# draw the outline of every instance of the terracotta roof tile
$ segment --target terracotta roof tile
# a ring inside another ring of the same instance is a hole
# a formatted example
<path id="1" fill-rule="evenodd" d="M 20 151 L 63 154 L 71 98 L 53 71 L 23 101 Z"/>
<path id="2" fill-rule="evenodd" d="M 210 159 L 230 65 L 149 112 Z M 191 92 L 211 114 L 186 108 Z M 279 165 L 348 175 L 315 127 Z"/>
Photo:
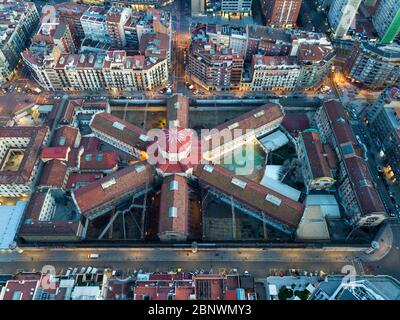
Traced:
<path id="1" fill-rule="evenodd" d="M 189 188 L 185 177 L 177 175 L 171 175 L 164 179 L 161 189 L 161 198 L 159 224 L 159 233 L 166 232 L 177 232 L 185 234 L 188 234 L 188 222 L 189 192 Z M 172 208 L 176 208 L 176 217 L 171 217 L 169 212 Z"/>
<path id="2" fill-rule="evenodd" d="M 74 199 L 81 213 L 86 216 L 90 216 L 90 214 L 100 208 L 106 207 L 111 203 L 116 201 L 135 192 L 137 188 L 143 187 L 146 183 L 150 183 L 154 175 L 152 168 L 148 163 L 139 163 L 127 167 L 112 174 L 108 175 L 102 179 L 80 188 L 73 192 Z"/>
<path id="3" fill-rule="evenodd" d="M 292 200 L 284 196 L 242 176 L 236 176 L 235 174 L 219 165 L 200 165 L 195 169 L 194 174 L 201 182 L 211 186 L 240 202 L 244 203 L 248 206 L 260 212 L 264 212 L 269 217 L 286 225 L 292 229 L 297 228 L 304 211 L 304 205 L 298 202 Z M 245 183 L 244 189 L 231 182 L 235 178 Z M 212 172 L 207 171 L 212 167 Z M 271 200 L 266 200 L 267 195 Z"/>

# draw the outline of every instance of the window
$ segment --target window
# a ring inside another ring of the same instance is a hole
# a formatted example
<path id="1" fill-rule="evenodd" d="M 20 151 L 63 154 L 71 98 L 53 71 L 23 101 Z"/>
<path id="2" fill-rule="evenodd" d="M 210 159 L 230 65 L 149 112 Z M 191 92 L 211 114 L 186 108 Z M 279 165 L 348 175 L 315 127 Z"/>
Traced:
<path id="1" fill-rule="evenodd" d="M 173 190 L 178 190 L 178 181 L 174 180 L 170 182 L 170 188 L 171 192 Z"/>
<path id="2" fill-rule="evenodd" d="M 176 218 L 177 216 L 177 208 L 175 207 L 170 207 L 169 210 L 168 214 L 170 218 Z"/>
<path id="3" fill-rule="evenodd" d="M 66 141 L 66 140 L 65 136 L 60 136 L 58 140 L 59 147 L 60 146 L 64 146 Z"/>

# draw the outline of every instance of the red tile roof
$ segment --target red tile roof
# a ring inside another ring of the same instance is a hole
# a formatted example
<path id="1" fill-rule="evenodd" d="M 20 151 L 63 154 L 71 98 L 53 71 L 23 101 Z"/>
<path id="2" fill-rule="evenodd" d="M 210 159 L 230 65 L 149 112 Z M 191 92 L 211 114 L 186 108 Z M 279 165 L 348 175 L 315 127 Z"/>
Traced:
<path id="1" fill-rule="evenodd" d="M 100 152 L 84 152 L 80 159 L 80 169 L 83 171 L 103 171 L 116 170 L 118 166 L 118 161 L 121 159 L 116 151 L 102 151 Z"/>
<path id="2" fill-rule="evenodd" d="M 91 128 L 99 131 L 134 148 L 144 149 L 147 142 L 142 139 L 145 135 L 146 137 L 146 132 L 140 128 L 136 126 L 110 114 L 105 112 L 101 112 L 96 114 L 93 118 L 90 124 Z M 115 124 L 116 124 L 121 128 L 116 127 Z"/>
<path id="3" fill-rule="evenodd" d="M 273 103 L 268 103 L 260 107 L 254 109 L 239 116 L 216 127 L 216 129 L 221 130 L 226 128 L 235 123 L 240 124 L 232 130 L 237 129 L 245 130 L 248 129 L 255 129 L 260 127 L 265 124 L 281 118 L 283 119 L 284 114 L 282 109 L 280 105 Z M 265 112 L 261 115 L 255 118 L 255 114 L 263 111 Z"/>
<path id="4" fill-rule="evenodd" d="M 134 289 L 135 281 L 130 279 L 125 280 L 115 279 L 110 279 L 107 284 L 107 291 L 105 299 L 108 300 L 133 300 L 134 294 Z"/>
<path id="5" fill-rule="evenodd" d="M 0 127 L 0 136 L 3 138 L 10 137 L 26 137 L 30 139 L 25 151 L 24 157 L 19 167 L 18 171 L 8 172 L 0 171 L 0 184 L 25 184 L 31 181 L 32 172 L 40 156 L 40 151 L 48 135 L 48 127 Z"/>
<path id="6" fill-rule="evenodd" d="M 42 155 L 41 153 L 42 160 L 57 159 L 64 160 L 68 160 L 68 155 L 71 149 L 70 147 L 43 147 L 42 150 Z"/>
<path id="7" fill-rule="evenodd" d="M 337 143 L 340 145 L 344 143 L 352 143 L 357 145 L 357 142 L 353 132 L 350 127 L 347 121 L 347 118 L 344 111 L 343 105 L 339 102 L 335 100 L 331 100 L 324 103 L 324 108 L 329 119 L 330 120 Z"/>
<path id="8" fill-rule="evenodd" d="M 61 147 L 68 146 L 72 148 L 78 146 L 74 144 L 76 144 L 78 135 L 79 135 L 79 129 L 72 127 L 68 126 L 64 126 L 56 130 L 52 139 L 52 142 L 51 146 L 54 147 Z"/>
<path id="9" fill-rule="evenodd" d="M 95 137 L 82 137 L 81 142 L 81 146 L 84 148 L 85 152 L 94 152 L 99 150 L 101 144 L 101 140 Z"/>
<path id="10" fill-rule="evenodd" d="M 169 49 L 169 36 L 166 34 L 155 32 L 150 32 L 142 35 L 140 39 L 139 50 L 142 55 L 146 56 L 151 56 L 163 58 L 167 57 Z"/>
<path id="11" fill-rule="evenodd" d="M 362 214 L 381 213 L 386 212 L 378 193 L 375 188 L 369 169 L 366 162 L 362 157 L 363 153 L 357 142 L 354 134 L 346 118 L 343 105 L 339 102 L 335 100 L 331 100 L 324 103 L 324 109 L 330 121 L 335 139 L 339 147 L 350 145 L 354 148 L 354 152 L 344 154 L 341 149 L 347 173 L 351 182 Z"/>
<path id="12" fill-rule="evenodd" d="M 301 44 L 298 49 L 297 57 L 298 57 L 299 62 L 304 63 L 310 63 L 308 62 L 316 63 L 323 62 L 324 60 L 328 61 L 334 57 L 334 51 L 332 47 L 329 48 L 321 45 L 315 44 Z"/>
<path id="13" fill-rule="evenodd" d="M 193 174 L 203 183 L 215 188 L 221 192 L 233 197 L 235 199 L 260 212 L 264 212 L 266 216 L 287 226 L 292 229 L 296 229 L 300 221 L 304 211 L 304 205 L 298 202 L 292 200 L 258 183 L 252 181 L 242 176 L 238 176 L 221 166 L 217 165 L 198 165 Z M 234 178 L 239 180 L 246 184 L 243 188 L 232 183 Z M 205 170 L 211 168 L 212 172 Z M 267 195 L 271 200 L 266 199 Z"/>
<path id="14" fill-rule="evenodd" d="M 195 282 L 196 294 L 196 300 L 223 300 L 224 296 L 223 292 L 224 288 L 223 289 L 224 278 L 219 275 L 197 275 L 192 277 Z"/>
<path id="15" fill-rule="evenodd" d="M 144 187 L 147 183 L 151 183 L 154 176 L 154 172 L 149 164 L 143 162 L 129 166 L 112 174 L 108 175 L 102 179 L 80 188 L 73 192 L 73 198 L 79 210 L 83 215 L 88 216 L 93 212 L 108 207 L 112 203 L 117 201 L 122 198 L 130 195 L 135 192 L 138 188 Z"/>
<path id="16" fill-rule="evenodd" d="M 291 134 L 295 136 L 297 136 L 297 132 L 305 130 L 311 127 L 310 126 L 309 120 L 306 114 L 291 114 L 291 113 L 285 115 L 282 122 L 282 126 Z"/>
<path id="17" fill-rule="evenodd" d="M 75 239 L 79 228 L 79 222 L 75 221 L 62 220 L 58 221 L 54 220 L 50 221 L 39 221 L 39 218 L 46 194 L 41 192 L 34 192 L 31 197 L 25 212 L 24 220 L 20 227 L 18 234 L 21 238 L 28 238 L 32 239 L 33 237 L 42 241 L 47 239 L 51 241 L 52 240 L 69 239 L 67 240 Z"/>
<path id="18" fill-rule="evenodd" d="M 187 128 L 189 125 L 189 98 L 181 95 L 175 95 L 167 100 L 167 118 L 169 122 L 171 121 L 178 120 L 178 126 L 182 127 L 183 128 Z M 169 126 L 169 123 L 166 125 Z"/>
<path id="19" fill-rule="evenodd" d="M 4 293 L 3 300 L 33 300 L 36 289 L 39 284 L 39 280 L 8 280 L 4 289 Z"/>
<path id="20" fill-rule="evenodd" d="M 365 160 L 357 156 L 349 158 L 347 158 L 344 160 L 350 180 L 353 186 L 362 214 L 383 213 L 385 212 L 385 210 L 381 200 L 375 188 L 368 168 Z"/>
<path id="21" fill-rule="evenodd" d="M 61 221 L 42 222 L 38 221 L 34 221 L 33 223 L 25 224 L 22 225 L 18 234 L 21 238 L 28 239 L 28 241 L 65 241 L 78 240 L 77 234 L 79 229 L 79 222 Z M 36 240 L 29 240 L 34 239 Z"/>
<path id="22" fill-rule="evenodd" d="M 51 160 L 46 162 L 42 171 L 40 179 L 39 185 L 49 187 L 61 188 L 64 186 L 64 182 L 68 167 L 67 167 L 66 163 L 59 160 Z"/>
<path id="23" fill-rule="evenodd" d="M 166 233 L 170 232 L 188 234 L 189 197 L 189 188 L 185 177 L 177 175 L 171 175 L 164 179 L 161 189 L 160 211 L 159 222 L 159 227 L 158 229 L 159 233 Z M 174 207 L 177 211 L 177 217 L 169 217 L 169 210 Z M 176 190 L 171 190 L 171 187 L 176 187 Z"/>
<path id="24" fill-rule="evenodd" d="M 177 287 L 175 290 L 174 300 L 189 300 L 190 296 L 194 294 L 195 292 L 194 285 L 191 287 Z"/>
<path id="25" fill-rule="evenodd" d="M 103 174 L 98 172 L 92 173 L 82 173 L 74 172 L 69 175 L 69 176 L 66 187 L 68 189 L 73 189 L 78 188 L 82 186 L 85 186 L 102 178 Z"/>
<path id="26" fill-rule="evenodd" d="M 312 173 L 313 179 L 317 179 L 323 177 L 329 177 L 333 178 L 330 171 L 327 159 L 324 155 L 325 154 L 322 146 L 319 134 L 314 130 L 306 130 L 300 134 L 306 153 L 309 164 L 310 169 Z"/>
<path id="27" fill-rule="evenodd" d="M 68 167 L 78 167 L 78 160 L 80 156 L 83 151 L 84 150 L 80 147 L 81 148 L 72 148 L 70 152 L 69 153 L 67 163 Z"/>

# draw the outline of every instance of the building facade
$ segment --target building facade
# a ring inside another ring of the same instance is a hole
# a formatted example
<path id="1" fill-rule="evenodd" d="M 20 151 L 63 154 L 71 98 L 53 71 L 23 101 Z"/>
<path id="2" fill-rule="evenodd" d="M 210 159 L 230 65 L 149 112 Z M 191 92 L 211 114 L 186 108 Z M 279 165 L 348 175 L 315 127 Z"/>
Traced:
<path id="1" fill-rule="evenodd" d="M 261 0 L 261 5 L 263 13 L 266 19 L 267 24 L 274 27 L 278 27 L 291 28 L 296 26 L 296 22 L 301 8 L 302 0 Z"/>
<path id="2" fill-rule="evenodd" d="M 371 132 L 375 138 L 375 143 L 379 146 L 380 153 L 386 164 L 384 169 L 385 175 L 394 182 L 398 181 L 400 177 L 400 108 L 400 89 L 397 87 L 393 87 L 385 90 L 371 107 L 367 114 L 368 122 Z"/>
<path id="3" fill-rule="evenodd" d="M 103 8 L 90 6 L 84 13 L 80 19 L 80 23 L 84 32 L 85 38 L 95 41 L 106 43 L 110 43 L 110 39 L 108 31 L 108 27 L 106 21 L 106 10 Z"/>
<path id="4" fill-rule="evenodd" d="M 252 0 L 222 0 L 221 5 L 221 10 L 223 14 L 234 14 L 247 15 L 251 15 Z"/>
<path id="5" fill-rule="evenodd" d="M 168 59 L 158 59 L 154 57 L 136 56 L 127 56 L 126 51 L 107 51 L 106 54 L 60 54 L 55 50 L 50 52 L 45 60 L 38 60 L 33 58 L 30 53 L 26 53 L 26 61 L 39 84 L 47 90 L 69 90 L 71 91 L 115 89 L 122 90 L 133 90 L 138 91 L 151 90 L 157 87 L 165 84 L 168 80 Z"/>
<path id="6" fill-rule="evenodd" d="M 243 55 L 233 52 L 233 50 L 229 48 L 223 48 L 217 45 L 200 42 L 198 43 L 192 44 L 188 54 L 188 60 L 187 71 L 192 81 L 193 81 L 209 91 L 222 91 L 234 89 L 238 89 L 241 83 L 244 61 Z"/>
<path id="7" fill-rule="evenodd" d="M 380 38 L 380 44 L 388 44 L 393 42 L 400 31 L 400 0 L 387 0 L 385 1 L 381 1 L 374 16 L 372 20 L 375 28 Z"/>
<path id="8" fill-rule="evenodd" d="M 377 89 L 396 84 L 400 81 L 400 48 L 395 45 L 378 45 L 365 41 L 354 43 L 352 51 L 346 62 L 344 69 L 345 75 L 369 88 Z"/>
<path id="9" fill-rule="evenodd" d="M 355 16 L 361 3 L 361 0 L 333 0 L 328 14 L 328 19 L 331 27 L 334 33 L 334 36 L 338 38 L 343 38 L 347 33 L 349 29 L 355 18 Z"/>
<path id="10" fill-rule="evenodd" d="M 2 17 L 0 23 L 0 84 L 1 84 L 8 80 L 17 64 L 21 58 L 21 53 L 26 47 L 32 34 L 39 22 L 39 14 L 34 3 L 18 0 L 14 1 L 0 2 L 0 16 Z"/>

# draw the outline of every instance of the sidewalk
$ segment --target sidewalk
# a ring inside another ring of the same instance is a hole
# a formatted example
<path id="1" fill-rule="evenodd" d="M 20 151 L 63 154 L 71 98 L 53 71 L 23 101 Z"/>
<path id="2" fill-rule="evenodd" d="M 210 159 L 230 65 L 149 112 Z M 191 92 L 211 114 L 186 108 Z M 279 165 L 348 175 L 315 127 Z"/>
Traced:
<path id="1" fill-rule="evenodd" d="M 394 238 L 393 236 L 393 232 L 391 227 L 390 224 L 386 224 L 380 231 L 377 235 L 375 239 L 379 244 L 380 246 L 381 247 L 372 254 L 364 254 L 366 253 L 361 254 L 359 258 L 360 258 L 364 261 L 368 261 L 370 262 L 374 261 L 378 261 L 382 259 L 389 253 L 392 248 Z"/>

